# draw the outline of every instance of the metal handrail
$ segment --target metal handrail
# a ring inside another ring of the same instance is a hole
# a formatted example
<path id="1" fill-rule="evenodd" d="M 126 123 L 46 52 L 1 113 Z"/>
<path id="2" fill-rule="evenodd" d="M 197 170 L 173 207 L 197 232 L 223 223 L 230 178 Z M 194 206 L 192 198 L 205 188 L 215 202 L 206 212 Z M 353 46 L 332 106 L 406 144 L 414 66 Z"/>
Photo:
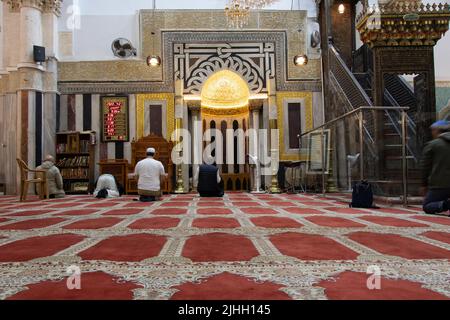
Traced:
<path id="1" fill-rule="evenodd" d="M 345 99 L 351 108 L 354 108 L 345 93 L 343 89 L 340 85 L 339 83 L 332 72 L 330 72 L 330 78 L 336 83 L 332 84 L 338 86 L 339 90 L 341 90 L 343 94 L 344 99 Z M 364 130 L 368 138 L 369 138 L 372 144 L 374 142 L 374 140 L 366 126 L 364 126 Z M 355 110 L 357 109 L 353 109 L 353 111 Z"/>
<path id="2" fill-rule="evenodd" d="M 340 56 L 340 55 L 336 49 L 331 43 L 329 46 L 330 50 L 333 54 L 333 56 L 337 61 L 339 63 L 338 67 L 340 67 L 344 73 L 349 79 L 352 84 L 353 85 L 360 96 L 358 97 L 363 100 L 364 100 L 366 105 L 370 106 L 372 103 L 369 97 L 366 93 L 353 74 L 347 66 Z"/>
<path id="3" fill-rule="evenodd" d="M 405 206 L 408 206 L 408 189 L 407 182 L 408 178 L 407 159 L 407 112 L 410 107 L 374 106 L 367 106 L 363 107 L 360 107 L 325 123 L 313 129 L 298 135 L 298 137 L 301 145 L 302 138 L 320 130 L 321 132 L 321 136 L 322 150 L 324 146 L 324 129 L 352 115 L 358 114 L 359 126 L 360 171 L 360 181 L 365 179 L 364 170 L 364 111 L 382 111 L 386 112 L 394 110 L 401 112 L 401 133 L 402 141 L 401 145 L 402 149 L 402 178 L 403 200 Z M 322 182 L 323 194 L 325 195 L 326 191 L 325 184 L 325 171 L 326 153 L 322 151 Z"/>
<path id="4" fill-rule="evenodd" d="M 331 120 L 324 124 L 301 134 L 298 136 L 301 138 L 318 130 L 327 127 L 332 124 L 349 116 L 364 110 L 379 111 L 395 110 L 398 111 L 405 111 L 409 110 L 409 107 L 392 107 L 388 106 L 384 107 L 370 106 L 363 106 L 365 107 L 360 107 L 344 114 L 344 115 L 338 117 L 332 120 Z"/>

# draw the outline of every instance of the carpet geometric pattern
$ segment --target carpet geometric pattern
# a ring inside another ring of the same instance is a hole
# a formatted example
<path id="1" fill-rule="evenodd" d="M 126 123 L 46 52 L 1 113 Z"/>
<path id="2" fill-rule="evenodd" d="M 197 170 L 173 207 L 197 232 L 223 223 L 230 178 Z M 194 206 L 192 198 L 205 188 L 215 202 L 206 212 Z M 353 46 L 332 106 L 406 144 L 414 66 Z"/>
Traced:
<path id="1" fill-rule="evenodd" d="M 42 201 L 33 199 L 20 204 L 15 197 L 0 197 L 0 299 L 286 299 L 450 299 L 450 218 L 424 215 L 419 207 L 388 207 L 380 209 L 352 209 L 348 207 L 348 194 L 329 195 L 325 198 L 318 195 L 302 194 L 261 195 L 242 193 L 229 193 L 223 198 L 202 199 L 193 194 L 164 196 L 162 201 L 149 204 L 135 202 L 131 196 L 108 200 L 98 200 L 88 196 L 70 196 L 64 199 Z M 81 289 L 68 289 L 67 284 L 71 277 L 68 267 L 79 268 Z M 379 270 L 379 288 L 369 289 L 368 284 L 375 276 L 367 270 Z"/>

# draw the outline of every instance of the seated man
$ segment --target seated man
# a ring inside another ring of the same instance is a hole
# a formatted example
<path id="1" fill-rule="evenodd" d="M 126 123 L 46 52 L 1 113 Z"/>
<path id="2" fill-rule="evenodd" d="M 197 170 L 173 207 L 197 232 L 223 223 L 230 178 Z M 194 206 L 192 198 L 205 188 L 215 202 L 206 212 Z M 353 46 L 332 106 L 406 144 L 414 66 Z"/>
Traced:
<path id="1" fill-rule="evenodd" d="M 423 206 L 424 211 L 428 214 L 437 214 L 450 211 L 450 166 L 450 122 L 442 120 L 433 124 L 431 128 L 433 140 L 428 143 L 424 148 L 422 161 L 423 179 L 423 192 L 426 194 Z"/>
<path id="2" fill-rule="evenodd" d="M 117 184 L 116 180 L 114 176 L 110 174 L 102 174 L 98 179 L 94 193 L 95 198 L 113 198 L 120 197 L 121 193 Z"/>
<path id="3" fill-rule="evenodd" d="M 153 158 L 156 152 L 154 148 L 147 148 L 147 158 L 138 162 L 135 169 L 135 175 L 138 182 L 138 192 L 140 196 L 139 200 L 142 202 L 150 202 L 159 200 L 162 195 L 161 190 L 161 180 L 167 177 L 163 164 Z"/>
<path id="4" fill-rule="evenodd" d="M 65 198 L 65 193 L 63 187 L 63 179 L 61 175 L 60 171 L 54 164 L 55 161 L 52 155 L 47 155 L 45 158 L 43 163 L 36 170 L 46 170 L 47 184 L 50 198 Z"/>
<path id="5" fill-rule="evenodd" d="M 223 188 L 223 183 L 218 169 L 214 164 L 213 166 L 214 160 L 210 155 L 204 164 L 200 165 L 198 173 L 198 185 L 197 189 L 201 197 L 223 197 L 224 193 Z"/>

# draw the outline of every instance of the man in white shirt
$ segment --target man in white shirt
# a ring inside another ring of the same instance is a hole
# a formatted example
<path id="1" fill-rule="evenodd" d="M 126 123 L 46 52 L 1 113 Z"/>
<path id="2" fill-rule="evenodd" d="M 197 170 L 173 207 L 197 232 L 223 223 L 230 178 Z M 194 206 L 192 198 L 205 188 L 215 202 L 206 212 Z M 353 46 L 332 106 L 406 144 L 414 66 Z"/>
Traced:
<path id="1" fill-rule="evenodd" d="M 145 202 L 149 202 L 159 200 L 161 196 L 161 180 L 167 177 L 163 164 L 161 162 L 154 159 L 154 156 L 156 152 L 154 148 L 147 148 L 147 158 L 138 162 L 135 169 L 135 175 L 138 182 L 138 192 L 140 196 L 140 201 Z"/>

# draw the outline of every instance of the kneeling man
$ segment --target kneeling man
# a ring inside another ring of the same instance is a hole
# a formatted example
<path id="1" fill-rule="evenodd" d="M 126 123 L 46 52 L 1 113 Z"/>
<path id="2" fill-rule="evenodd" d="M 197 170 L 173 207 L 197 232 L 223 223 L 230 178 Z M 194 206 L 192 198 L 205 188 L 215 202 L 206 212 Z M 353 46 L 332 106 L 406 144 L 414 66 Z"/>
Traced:
<path id="1" fill-rule="evenodd" d="M 53 156 L 47 155 L 44 160 L 41 166 L 37 167 L 37 170 L 46 170 L 46 174 L 47 180 L 48 190 L 50 198 L 65 198 L 65 192 L 63 186 L 63 179 L 59 169 L 55 165 L 55 160 Z"/>
<path id="2" fill-rule="evenodd" d="M 426 145 L 423 152 L 422 164 L 423 176 L 423 191 L 426 195 L 424 201 L 423 208 L 426 214 L 441 214 L 448 215 L 450 208 L 450 122 L 441 120 L 434 123 L 431 127 L 433 140 Z"/>
<path id="3" fill-rule="evenodd" d="M 223 188 L 223 183 L 221 178 L 217 167 L 213 165 L 214 159 L 210 156 L 207 160 L 205 164 L 200 165 L 198 173 L 198 191 L 201 197 L 223 197 L 224 193 Z"/>
<path id="4" fill-rule="evenodd" d="M 109 174 L 102 174 L 98 179 L 94 193 L 94 197 L 101 199 L 104 198 L 116 198 L 121 196 L 121 193 L 117 184 L 116 179 L 113 175 Z"/>
<path id="5" fill-rule="evenodd" d="M 161 191 L 161 180 L 167 177 L 163 164 L 161 162 L 154 159 L 154 156 L 156 152 L 154 148 L 147 148 L 147 158 L 138 162 L 135 169 L 135 175 L 138 182 L 138 191 L 140 198 L 139 200 L 143 202 L 150 202 L 159 200 L 162 194 Z"/>

